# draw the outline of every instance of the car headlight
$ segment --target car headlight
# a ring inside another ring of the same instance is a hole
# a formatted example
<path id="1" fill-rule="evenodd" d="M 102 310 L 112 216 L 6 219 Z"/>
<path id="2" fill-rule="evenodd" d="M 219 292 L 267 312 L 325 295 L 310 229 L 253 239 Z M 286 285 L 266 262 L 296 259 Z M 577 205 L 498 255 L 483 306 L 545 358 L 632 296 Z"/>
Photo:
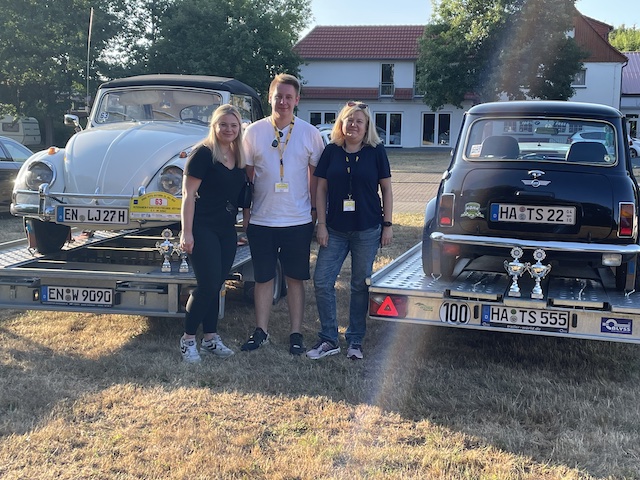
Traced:
<path id="1" fill-rule="evenodd" d="M 28 168 L 25 177 L 25 184 L 29 189 L 37 191 L 41 185 L 45 183 L 52 184 L 55 178 L 54 172 L 52 167 L 42 162 L 33 162 Z"/>
<path id="2" fill-rule="evenodd" d="M 164 170 L 160 176 L 160 186 L 161 190 L 170 194 L 176 196 L 181 194 L 182 187 L 182 183 L 183 171 L 180 167 L 174 166 L 169 166 Z"/>

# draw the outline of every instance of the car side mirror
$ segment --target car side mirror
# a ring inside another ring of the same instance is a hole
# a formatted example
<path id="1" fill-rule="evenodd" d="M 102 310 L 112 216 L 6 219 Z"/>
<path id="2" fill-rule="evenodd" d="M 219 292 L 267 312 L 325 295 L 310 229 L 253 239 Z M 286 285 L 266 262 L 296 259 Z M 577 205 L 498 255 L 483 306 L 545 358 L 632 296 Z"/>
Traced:
<path id="1" fill-rule="evenodd" d="M 79 118 L 77 115 L 69 114 L 65 114 L 64 117 L 64 123 L 65 125 L 74 127 L 74 131 L 77 133 L 83 130 L 79 123 Z"/>

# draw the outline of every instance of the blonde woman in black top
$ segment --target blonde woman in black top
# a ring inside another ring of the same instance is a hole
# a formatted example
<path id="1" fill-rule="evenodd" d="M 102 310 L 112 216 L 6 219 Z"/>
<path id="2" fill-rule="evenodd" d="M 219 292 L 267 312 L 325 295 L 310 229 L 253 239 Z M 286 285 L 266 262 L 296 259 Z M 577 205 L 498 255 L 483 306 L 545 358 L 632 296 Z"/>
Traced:
<path id="1" fill-rule="evenodd" d="M 200 353 L 208 353 L 221 357 L 227 357 L 235 353 L 223 343 L 217 332 L 219 304 L 219 293 L 234 260 L 237 244 L 237 236 L 235 228 L 238 207 L 248 208 L 244 189 L 249 188 L 246 182 L 245 162 L 242 147 L 242 119 L 238 110 L 230 105 L 221 105 L 214 113 L 211 120 L 209 135 L 193 151 L 186 164 L 184 172 L 181 215 L 182 223 L 181 246 L 187 253 L 197 281 L 197 287 L 190 296 L 186 306 L 185 331 L 180 341 L 181 354 L 185 362 L 196 363 L 202 361 L 197 347 L 196 334 L 198 327 L 202 323 L 203 337 L 200 346 Z"/>

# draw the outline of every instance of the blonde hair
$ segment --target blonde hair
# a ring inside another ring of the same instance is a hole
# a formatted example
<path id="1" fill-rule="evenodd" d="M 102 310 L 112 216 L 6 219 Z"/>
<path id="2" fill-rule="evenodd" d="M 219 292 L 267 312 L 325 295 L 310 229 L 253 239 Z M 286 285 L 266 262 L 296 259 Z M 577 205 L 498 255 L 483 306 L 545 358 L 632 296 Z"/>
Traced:
<path id="1" fill-rule="evenodd" d="M 243 128 L 243 124 L 241 115 L 239 111 L 235 106 L 228 104 L 222 104 L 214 112 L 211 118 L 209 132 L 207 136 L 198 146 L 203 145 L 208 147 L 212 152 L 213 159 L 214 163 L 219 161 L 223 156 L 215 131 L 217 125 L 223 116 L 231 114 L 237 119 L 239 127 L 239 131 L 237 136 L 230 145 L 231 150 L 233 153 L 236 167 L 241 168 L 245 167 L 246 163 L 242 146 Z M 193 153 L 198 149 L 195 147 Z"/>
<path id="2" fill-rule="evenodd" d="M 271 97 L 277 85 L 280 84 L 292 85 L 296 91 L 296 95 L 299 96 L 301 87 L 298 78 L 290 74 L 282 74 L 282 73 L 275 76 L 270 85 L 269 90 L 269 101 L 271 101 Z"/>
<path id="3" fill-rule="evenodd" d="M 363 140 L 363 144 L 375 147 L 378 144 L 382 142 L 378 135 L 368 106 L 362 102 L 358 101 L 349 101 L 342 109 L 339 113 L 331 133 L 331 143 L 335 143 L 339 146 L 344 146 L 345 138 L 343 131 L 343 125 L 346 119 L 353 115 L 357 111 L 361 111 L 367 119 L 367 128 Z"/>

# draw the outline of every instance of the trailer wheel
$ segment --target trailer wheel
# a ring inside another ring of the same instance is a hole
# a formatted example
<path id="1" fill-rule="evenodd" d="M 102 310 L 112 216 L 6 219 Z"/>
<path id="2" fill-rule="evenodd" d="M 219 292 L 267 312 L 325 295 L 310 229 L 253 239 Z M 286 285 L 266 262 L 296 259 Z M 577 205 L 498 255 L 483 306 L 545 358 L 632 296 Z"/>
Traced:
<path id="1" fill-rule="evenodd" d="M 70 227 L 50 222 L 45 222 L 35 219 L 29 218 L 25 220 L 25 233 L 30 232 L 35 240 L 35 245 L 38 252 L 42 254 L 46 254 L 55 253 L 61 250 L 61 249 L 68 240 L 70 236 Z"/>
<path id="2" fill-rule="evenodd" d="M 274 278 L 273 289 L 273 298 L 272 303 L 273 305 L 277 304 L 279 300 L 287 295 L 287 288 L 285 276 L 284 276 L 280 262 L 278 261 L 276 265 L 276 274 Z M 243 285 L 244 289 L 244 295 L 247 301 L 254 302 L 255 285 L 255 281 L 245 281 Z"/>

